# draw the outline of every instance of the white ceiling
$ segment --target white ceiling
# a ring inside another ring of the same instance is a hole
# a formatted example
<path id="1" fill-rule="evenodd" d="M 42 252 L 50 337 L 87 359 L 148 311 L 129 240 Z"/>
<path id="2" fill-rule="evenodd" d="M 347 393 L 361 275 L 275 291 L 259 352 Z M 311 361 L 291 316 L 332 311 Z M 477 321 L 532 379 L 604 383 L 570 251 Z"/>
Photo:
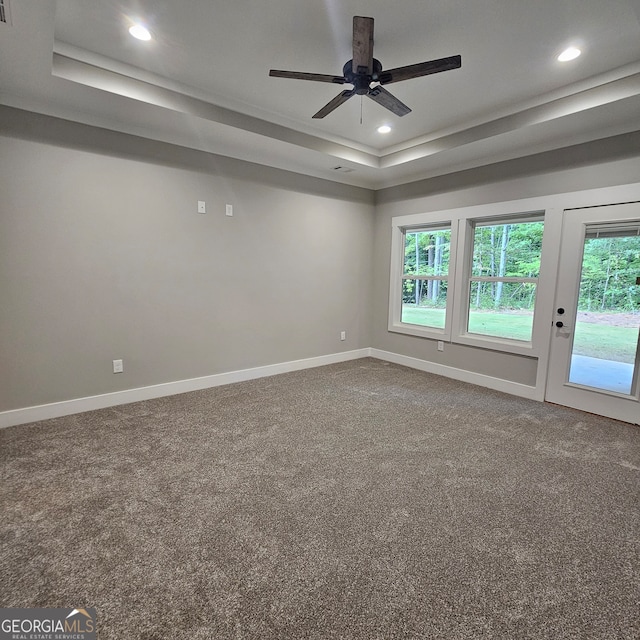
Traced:
<path id="1" fill-rule="evenodd" d="M 0 24 L 0 103 L 368 188 L 379 188 L 640 129 L 640 0 L 446 0 L 387 2 L 376 0 L 235 0 L 231 2 L 156 0 L 9 0 L 11 25 Z M 368 99 L 354 98 L 320 121 L 310 117 L 345 86 L 268 77 L 269 68 L 341 75 L 344 63 L 351 58 L 351 28 L 354 14 L 375 17 L 374 54 L 386 69 L 461 54 L 463 68 L 394 84 L 389 89 L 414 111 L 400 119 Z M 132 39 L 126 28 L 137 18 L 147 23 L 155 38 L 147 43 Z M 584 54 L 573 62 L 559 63 L 555 56 L 568 45 L 579 45 Z M 385 137 L 375 130 L 385 122 L 393 128 Z M 338 164 L 353 170 L 347 174 L 332 170 Z"/>

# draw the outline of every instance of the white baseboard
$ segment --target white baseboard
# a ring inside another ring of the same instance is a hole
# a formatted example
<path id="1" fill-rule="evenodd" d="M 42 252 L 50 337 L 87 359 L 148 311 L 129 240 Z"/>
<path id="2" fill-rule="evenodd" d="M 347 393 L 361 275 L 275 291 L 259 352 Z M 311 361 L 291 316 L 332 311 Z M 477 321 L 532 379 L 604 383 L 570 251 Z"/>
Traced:
<path id="1" fill-rule="evenodd" d="M 544 394 L 535 387 L 465 370 L 386 351 L 370 348 L 370 356 L 376 358 L 423 371 L 496 390 L 521 397 L 542 401 Z"/>
<path id="2" fill-rule="evenodd" d="M 371 357 L 442 376 L 504 392 L 521 397 L 543 401 L 542 392 L 535 387 L 439 364 L 374 348 L 360 349 L 218 374 L 98 395 L 53 403 L 0 412 L 0 428 L 29 423 L 99 409 L 219 386 L 274 375 L 366 357 Z"/>
<path id="3" fill-rule="evenodd" d="M 171 382 L 53 403 L 0 412 L 0 428 L 23 424 L 99 409 L 219 386 L 289 372 L 310 368 L 371 356 L 371 348 L 361 349 L 269 365 L 190 379 Z"/>

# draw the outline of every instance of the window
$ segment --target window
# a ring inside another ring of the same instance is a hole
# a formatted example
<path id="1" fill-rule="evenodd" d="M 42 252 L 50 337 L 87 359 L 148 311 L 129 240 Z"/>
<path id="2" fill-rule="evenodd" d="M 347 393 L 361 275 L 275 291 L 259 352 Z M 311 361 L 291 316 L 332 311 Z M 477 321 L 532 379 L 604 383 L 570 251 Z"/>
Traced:
<path id="1" fill-rule="evenodd" d="M 541 335 L 534 325 L 544 226 L 544 212 L 524 213 L 506 213 L 497 205 L 475 207 L 438 213 L 403 216 L 393 219 L 389 319 L 388 330 L 395 332 L 527 355 L 534 355 L 534 336 Z"/>
<path id="2" fill-rule="evenodd" d="M 404 232 L 404 253 L 402 283 L 402 299 L 401 322 L 416 325 L 444 330 L 445 326 L 451 235 L 451 230 L 443 228 L 442 227 Z"/>
<path id="3" fill-rule="evenodd" d="M 529 219 L 525 221 L 513 220 L 501 224 L 494 221 L 477 221 L 470 224 L 473 230 L 473 249 L 470 257 L 472 262 L 468 282 L 468 297 L 466 329 L 468 333 L 519 341 L 530 342 L 532 338 L 534 309 L 539 275 L 543 228 L 543 222 L 539 219 Z"/>

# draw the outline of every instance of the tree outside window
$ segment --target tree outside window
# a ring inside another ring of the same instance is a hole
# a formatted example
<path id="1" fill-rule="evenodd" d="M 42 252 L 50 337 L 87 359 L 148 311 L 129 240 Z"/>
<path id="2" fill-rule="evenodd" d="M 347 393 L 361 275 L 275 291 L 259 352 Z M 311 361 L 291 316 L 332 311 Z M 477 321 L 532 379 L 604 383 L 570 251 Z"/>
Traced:
<path id="1" fill-rule="evenodd" d="M 542 221 L 524 222 L 513 221 L 497 225 L 495 221 L 478 223 L 474 225 L 472 264 L 470 270 L 467 332 L 476 334 L 522 341 L 531 341 L 532 335 L 534 310 L 540 266 L 543 226 Z"/>
<path id="2" fill-rule="evenodd" d="M 404 237 L 404 259 L 402 283 L 402 307 L 401 322 L 440 329 L 445 327 L 446 306 L 449 275 L 451 229 L 435 228 L 412 231 L 406 231 Z"/>

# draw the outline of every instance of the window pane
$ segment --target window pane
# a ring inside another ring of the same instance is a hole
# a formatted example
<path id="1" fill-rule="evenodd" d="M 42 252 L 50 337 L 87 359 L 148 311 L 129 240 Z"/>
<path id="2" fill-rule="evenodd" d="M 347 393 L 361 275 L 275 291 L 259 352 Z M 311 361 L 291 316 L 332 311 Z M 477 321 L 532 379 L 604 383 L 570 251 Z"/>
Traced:
<path id="1" fill-rule="evenodd" d="M 575 326 L 569 381 L 579 384 L 629 395 L 633 394 L 633 381 L 640 330 L 640 315 L 636 312 L 640 305 L 640 285 L 636 284 L 640 271 L 640 236 L 636 235 L 638 228 L 616 229 L 612 226 L 599 237 L 590 237 L 589 230 L 585 239 L 578 304 L 578 313 Z"/>
<path id="2" fill-rule="evenodd" d="M 474 245 L 472 271 L 472 276 L 509 277 L 538 277 L 539 273 L 543 226 L 543 222 L 528 222 L 526 223 L 514 223 L 485 226 L 476 226 L 474 236 Z"/>
<path id="3" fill-rule="evenodd" d="M 405 232 L 404 275 L 439 276 L 447 276 L 449 271 L 451 230 L 442 228 Z M 436 279 L 419 279 L 405 278 L 403 281 L 401 322 L 444 330 L 447 289 L 447 281 Z"/>
<path id="4" fill-rule="evenodd" d="M 445 329 L 445 317 L 447 286 L 447 281 L 441 280 L 420 280 L 404 279 L 403 284 L 403 296 L 401 322 L 439 329 Z"/>
<path id="5" fill-rule="evenodd" d="M 517 283 L 509 282 L 472 282 L 470 290 L 468 332 L 489 336 L 516 340 L 531 341 L 532 335 L 534 306 L 537 284 L 528 282 Z"/>
<path id="6" fill-rule="evenodd" d="M 405 233 L 404 275 L 448 275 L 449 266 L 451 229 L 437 229 Z"/>

